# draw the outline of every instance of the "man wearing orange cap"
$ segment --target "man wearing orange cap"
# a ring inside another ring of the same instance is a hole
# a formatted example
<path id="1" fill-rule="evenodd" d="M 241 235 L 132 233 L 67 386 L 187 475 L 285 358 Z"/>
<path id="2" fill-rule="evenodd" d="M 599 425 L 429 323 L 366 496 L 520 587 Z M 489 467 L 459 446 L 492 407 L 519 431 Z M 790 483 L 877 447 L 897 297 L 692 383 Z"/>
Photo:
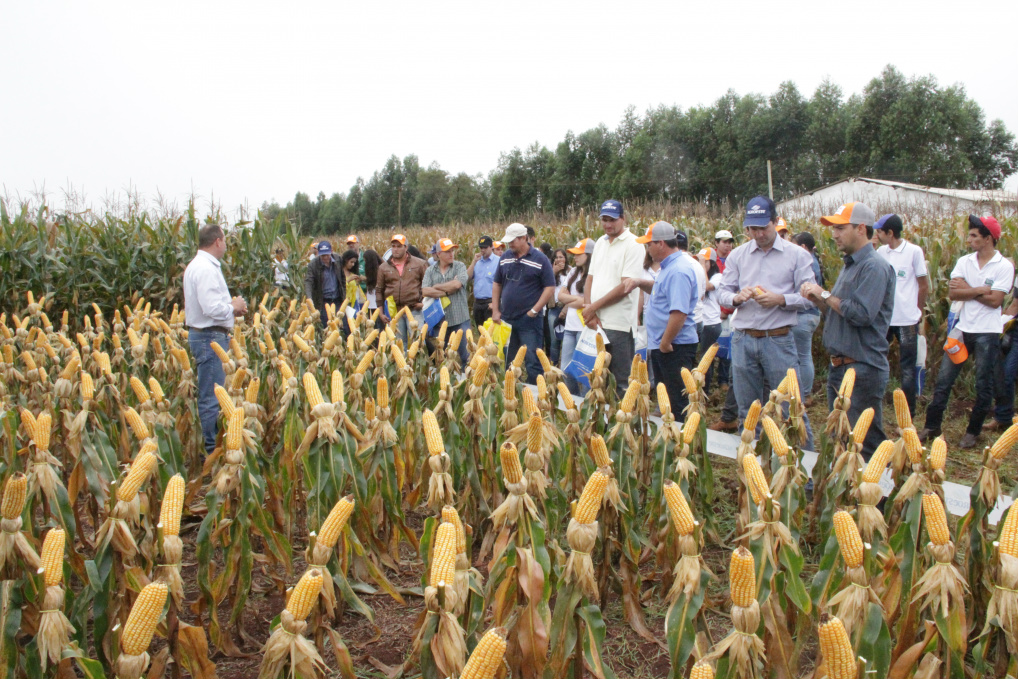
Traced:
<path id="1" fill-rule="evenodd" d="M 376 299 L 383 318 L 389 321 L 386 299 L 392 297 L 397 310 L 406 307 L 420 325 L 423 321 L 423 304 L 422 283 L 427 267 L 425 260 L 409 255 L 406 236 L 402 234 L 394 234 L 391 240 L 391 258 L 379 266 L 376 282 Z M 410 332 L 410 322 L 405 314 L 399 322 L 397 331 L 406 348 Z"/>
<path id="2" fill-rule="evenodd" d="M 470 313 L 468 308 L 466 287 L 468 280 L 467 268 L 463 263 L 455 260 L 455 252 L 458 246 L 450 239 L 444 238 L 438 241 L 437 262 L 426 270 L 423 280 L 422 294 L 426 297 L 437 299 L 445 306 L 445 322 L 447 323 L 446 342 L 450 340 L 453 333 L 459 330 L 467 331 L 470 327 Z M 466 366 L 469 359 L 466 340 L 460 340 L 458 351 L 462 365 Z"/>
<path id="3" fill-rule="evenodd" d="M 949 287 L 949 300 L 964 302 L 956 327 L 962 332 L 965 348 L 975 359 L 977 401 L 970 412 L 967 429 L 959 444 L 962 449 L 976 446 L 985 419 L 990 412 L 994 396 L 1003 393 L 1003 382 L 1000 367 L 1000 334 L 1004 330 L 1000 308 L 1014 281 L 1014 265 L 995 248 L 1001 233 L 1000 225 L 995 218 L 969 215 L 968 246 L 973 252 L 960 258 L 952 272 Z M 918 433 L 921 441 L 940 435 L 943 415 L 948 403 L 951 389 L 965 362 L 955 364 L 946 351 L 940 367 L 932 402 L 927 409 L 924 428 Z"/>

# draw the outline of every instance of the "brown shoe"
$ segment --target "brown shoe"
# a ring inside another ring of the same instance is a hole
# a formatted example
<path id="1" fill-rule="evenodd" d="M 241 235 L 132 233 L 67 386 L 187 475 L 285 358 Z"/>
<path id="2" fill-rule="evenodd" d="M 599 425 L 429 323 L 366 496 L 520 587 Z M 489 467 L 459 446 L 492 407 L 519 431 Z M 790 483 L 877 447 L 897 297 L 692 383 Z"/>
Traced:
<path id="1" fill-rule="evenodd" d="M 982 430 L 988 432 L 1002 431 L 1006 429 L 1009 425 L 998 421 L 992 418 L 991 420 L 983 424 Z"/>
<path id="2" fill-rule="evenodd" d="M 738 423 L 735 421 L 726 421 L 718 419 L 709 426 L 708 428 L 715 431 L 726 432 L 735 432 L 738 428 Z"/>
<path id="3" fill-rule="evenodd" d="M 977 446 L 978 441 L 977 437 L 967 432 L 962 438 L 959 443 L 959 447 L 963 449 L 968 449 L 973 448 Z"/>

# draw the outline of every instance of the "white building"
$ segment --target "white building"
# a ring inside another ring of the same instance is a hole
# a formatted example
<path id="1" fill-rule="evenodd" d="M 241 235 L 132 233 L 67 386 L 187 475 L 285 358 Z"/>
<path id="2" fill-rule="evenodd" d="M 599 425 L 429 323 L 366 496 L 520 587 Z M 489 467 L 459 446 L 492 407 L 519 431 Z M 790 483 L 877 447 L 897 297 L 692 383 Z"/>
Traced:
<path id="1" fill-rule="evenodd" d="M 779 215 L 788 218 L 816 218 L 825 214 L 830 214 L 839 206 L 848 202 L 864 202 L 878 214 L 892 212 L 898 214 L 907 220 L 913 216 L 937 214 L 992 214 L 998 217 L 1010 216 L 1018 213 L 1018 193 L 1000 190 L 967 190 L 929 187 L 915 184 L 860 177 L 844 180 L 786 200 L 777 204 Z"/>

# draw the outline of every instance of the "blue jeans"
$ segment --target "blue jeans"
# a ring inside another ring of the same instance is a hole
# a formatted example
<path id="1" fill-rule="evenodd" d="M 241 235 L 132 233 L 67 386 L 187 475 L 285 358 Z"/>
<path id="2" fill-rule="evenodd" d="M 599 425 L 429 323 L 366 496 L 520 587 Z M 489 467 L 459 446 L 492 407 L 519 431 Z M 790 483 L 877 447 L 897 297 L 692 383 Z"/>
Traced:
<path id="1" fill-rule="evenodd" d="M 564 370 L 572 360 L 573 354 L 581 331 L 565 331 L 561 342 L 560 355 L 560 367 Z"/>
<path id="2" fill-rule="evenodd" d="M 763 404 L 769 396 L 768 389 L 776 388 L 785 377 L 789 368 L 798 369 L 798 355 L 796 345 L 791 332 L 781 336 L 756 338 L 740 330 L 732 330 L 732 369 L 733 387 L 738 407 L 739 421 L 744 420 L 750 406 L 754 400 L 760 399 Z M 807 434 L 806 449 L 813 450 L 813 434 L 808 416 L 804 415 L 804 422 Z M 802 382 L 800 377 L 800 392 L 802 389 Z"/>
<path id="3" fill-rule="evenodd" d="M 1014 415 L 1015 383 L 1018 378 L 1018 333 L 1012 332 L 1010 339 L 1011 341 L 1009 349 L 1004 361 L 1002 385 L 998 396 L 994 416 L 997 421 L 1006 426 L 1010 426 Z"/>
<path id="4" fill-rule="evenodd" d="M 504 319 L 513 327 L 506 348 L 506 366 L 514 359 L 521 346 L 526 346 L 525 364 L 527 373 L 527 383 L 536 383 L 536 377 L 543 374 L 543 368 L 536 354 L 537 348 L 543 348 L 544 328 L 544 312 L 533 318 L 526 314 L 514 319 Z"/>
<path id="5" fill-rule="evenodd" d="M 198 413 L 206 452 L 210 453 L 214 450 L 218 431 L 219 404 L 214 391 L 216 385 L 225 385 L 225 375 L 222 362 L 209 345 L 214 341 L 224 348 L 229 347 L 229 336 L 223 331 L 196 329 L 189 329 L 188 340 L 191 352 L 195 360 L 198 382 Z"/>
<path id="6" fill-rule="evenodd" d="M 863 444 L 862 453 L 864 459 L 868 460 L 877 446 L 887 438 L 882 428 L 882 414 L 883 400 L 890 371 L 877 368 L 868 364 L 855 363 L 837 367 L 831 366 L 828 373 L 827 389 L 828 411 L 831 412 L 846 370 L 851 367 L 855 370 L 856 378 L 848 414 L 850 423 L 854 427 L 859 415 L 867 408 L 874 408 L 874 417 Z"/>
<path id="7" fill-rule="evenodd" d="M 893 337 L 897 337 L 899 344 L 899 357 L 900 361 L 899 378 L 902 388 L 907 400 L 911 414 L 915 415 L 918 385 L 916 364 L 918 352 L 918 323 L 910 326 L 890 326 L 888 332 L 888 342 Z"/>
<path id="8" fill-rule="evenodd" d="M 990 412 L 995 395 L 1000 395 L 1003 389 L 1003 372 L 999 368 L 1000 361 L 999 338 L 997 333 L 966 333 L 962 334 L 970 357 L 960 365 L 952 362 L 949 355 L 945 353 L 940 368 L 932 401 L 926 411 L 925 428 L 933 432 L 940 432 L 943 418 L 949 399 L 952 386 L 965 365 L 974 359 L 976 374 L 976 402 L 970 413 L 966 432 L 975 436 L 980 434 L 984 420 Z"/>
<path id="9" fill-rule="evenodd" d="M 812 356 L 812 339 L 821 319 L 819 314 L 798 313 L 798 323 L 792 327 L 792 333 L 796 346 L 798 357 L 798 374 L 800 381 L 802 397 L 805 399 L 811 393 L 815 378 L 815 368 Z"/>
<path id="10" fill-rule="evenodd" d="M 468 319 L 462 323 L 454 326 L 448 326 L 446 333 L 446 346 L 447 346 L 453 334 L 458 330 L 462 330 L 464 335 L 459 344 L 457 351 L 460 359 L 461 367 L 465 368 L 468 364 L 469 360 L 469 354 L 465 334 L 471 329 L 471 321 Z"/>
<path id="11" fill-rule="evenodd" d="M 698 356 L 702 356 L 707 349 L 716 342 L 720 336 L 722 329 L 722 324 L 718 323 L 704 326 L 700 338 L 698 352 Z M 715 363 L 718 363 L 716 358 L 708 368 L 705 378 L 705 384 L 704 391 L 709 394 L 711 386 Z"/>

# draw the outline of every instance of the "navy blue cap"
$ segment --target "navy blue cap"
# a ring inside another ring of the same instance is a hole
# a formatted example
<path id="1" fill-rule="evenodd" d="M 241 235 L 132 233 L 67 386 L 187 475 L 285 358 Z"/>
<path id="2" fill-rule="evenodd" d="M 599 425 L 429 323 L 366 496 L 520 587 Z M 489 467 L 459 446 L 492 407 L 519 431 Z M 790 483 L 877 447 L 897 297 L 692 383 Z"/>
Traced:
<path id="1" fill-rule="evenodd" d="M 317 251 L 319 255 L 323 255 L 327 254 L 331 255 L 333 252 L 332 247 L 330 241 L 324 240 L 318 243 Z"/>
<path id="2" fill-rule="evenodd" d="M 772 221 L 777 221 L 777 213 L 775 203 L 769 198 L 765 196 L 758 196 L 751 199 L 747 205 L 743 226 L 746 227 L 765 227 Z"/>
<path id="3" fill-rule="evenodd" d="M 623 208 L 620 201 L 610 199 L 605 201 L 601 206 L 600 211 L 600 216 L 609 216 L 615 219 L 621 218 L 623 214 Z"/>

